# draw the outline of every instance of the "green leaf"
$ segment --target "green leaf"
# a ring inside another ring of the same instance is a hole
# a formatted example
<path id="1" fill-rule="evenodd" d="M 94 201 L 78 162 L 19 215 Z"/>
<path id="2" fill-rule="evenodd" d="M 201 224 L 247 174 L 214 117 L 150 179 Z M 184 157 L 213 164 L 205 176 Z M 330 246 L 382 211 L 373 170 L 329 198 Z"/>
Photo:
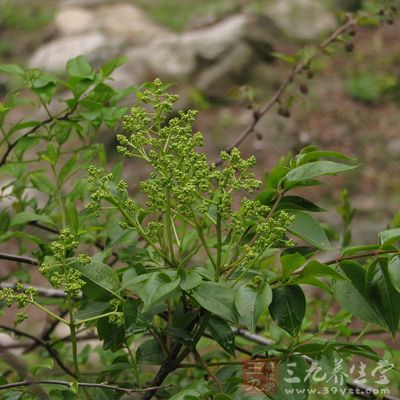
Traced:
<path id="1" fill-rule="evenodd" d="M 400 241 L 400 228 L 394 228 L 396 229 L 391 229 L 380 232 L 378 235 L 379 240 L 381 247 L 387 246 L 392 244 L 398 241 Z"/>
<path id="2" fill-rule="evenodd" d="M 109 322 L 108 318 L 101 318 L 97 320 L 97 330 L 99 339 L 103 341 L 103 346 L 104 350 L 110 350 L 114 352 L 120 349 L 123 345 L 125 341 L 125 332 L 124 328 L 116 325 L 110 322 Z"/>
<path id="3" fill-rule="evenodd" d="M 68 197 L 65 204 L 65 208 L 68 224 L 77 235 L 79 228 L 79 219 L 78 212 L 75 206 L 71 201 Z"/>
<path id="4" fill-rule="evenodd" d="M 33 375 L 36 375 L 39 370 L 43 368 L 52 370 L 54 367 L 54 361 L 51 359 L 45 359 L 41 361 L 40 362 L 40 363 L 30 366 L 29 369 Z"/>
<path id="5" fill-rule="evenodd" d="M 0 235 L 2 235 L 7 232 L 10 225 L 11 218 L 10 217 L 7 209 L 3 209 L 0 213 Z"/>
<path id="6" fill-rule="evenodd" d="M 388 270 L 388 259 L 382 257 L 373 261 L 368 268 L 366 276 L 366 286 L 372 301 L 380 312 L 387 326 L 393 337 L 395 337 L 399 326 L 400 316 L 400 294 L 396 291 L 391 282 Z"/>
<path id="7" fill-rule="evenodd" d="M 120 56 L 113 59 L 105 64 L 101 67 L 100 72 L 101 73 L 103 77 L 107 77 L 112 74 L 114 70 L 115 70 L 125 63 L 127 60 L 127 58 L 123 56 Z"/>
<path id="8" fill-rule="evenodd" d="M 56 147 L 52 142 L 48 142 L 47 147 L 45 151 L 41 153 L 41 158 L 44 160 L 48 161 L 51 165 L 55 166 L 58 160 L 59 156 L 59 148 Z"/>
<path id="9" fill-rule="evenodd" d="M 300 154 L 296 157 L 298 165 L 302 165 L 308 163 L 319 160 L 322 157 L 334 158 L 344 160 L 354 161 L 356 160 L 350 158 L 343 154 L 339 152 L 333 151 L 326 151 L 314 150 L 316 151 L 312 151 L 302 154 Z"/>
<path id="10" fill-rule="evenodd" d="M 26 211 L 24 211 L 19 213 L 12 217 L 10 225 L 10 227 L 21 225 L 25 224 L 29 222 L 41 222 L 46 225 L 55 226 L 54 222 L 46 215 L 41 215 Z"/>
<path id="11" fill-rule="evenodd" d="M 69 60 L 67 63 L 67 71 L 69 75 L 73 77 L 82 78 L 93 79 L 94 75 L 94 73 L 90 65 L 84 56 L 81 55 Z"/>
<path id="12" fill-rule="evenodd" d="M 362 252 L 368 252 L 372 251 L 379 250 L 379 245 L 364 245 L 360 246 L 351 246 L 343 248 L 341 252 L 341 255 L 346 256 L 348 256 Z"/>
<path id="13" fill-rule="evenodd" d="M 295 355 L 283 359 L 279 364 L 277 373 L 278 383 L 276 392 L 269 396 L 274 400 L 307 400 L 309 395 L 308 390 L 310 386 L 310 380 L 306 378 L 309 367 L 306 360 L 302 356 Z M 294 381 L 293 378 L 297 378 Z"/>
<path id="14" fill-rule="evenodd" d="M 22 158 L 26 150 L 30 149 L 40 142 L 40 138 L 36 136 L 27 136 L 19 139 L 17 144 L 14 149 L 16 156 L 18 160 L 22 160 Z"/>
<path id="15" fill-rule="evenodd" d="M 150 339 L 139 346 L 136 353 L 137 361 L 138 363 L 147 364 L 161 364 L 164 358 L 164 354 L 158 342 L 154 339 Z"/>
<path id="16" fill-rule="evenodd" d="M 374 323 L 381 326 L 386 327 L 386 325 L 380 313 L 373 305 L 365 286 L 366 277 L 366 273 L 362 266 L 356 262 L 352 261 L 345 261 L 340 263 L 341 268 L 349 280 L 335 282 L 333 290 L 335 298 L 340 304 L 344 308 L 356 317 L 368 322 Z"/>
<path id="17" fill-rule="evenodd" d="M 329 175 L 333 175 L 354 169 L 358 166 L 356 165 L 349 165 L 335 162 L 331 161 L 317 161 L 302 165 L 290 171 L 286 176 L 286 181 L 290 183 L 291 182 L 295 182 L 309 180 L 320 176 Z"/>
<path id="18" fill-rule="evenodd" d="M 193 334 L 188 332 L 184 329 L 179 327 L 173 326 L 168 328 L 167 328 L 163 331 L 168 335 L 169 335 L 175 339 L 180 343 L 186 346 L 187 347 L 192 347 L 195 343 Z"/>
<path id="19" fill-rule="evenodd" d="M 330 376 L 334 375 L 333 371 L 337 371 L 336 375 L 337 379 L 331 379 L 326 381 L 327 387 L 332 393 L 336 394 L 336 398 L 335 396 L 330 397 L 330 400 L 339 400 L 344 398 L 342 394 L 346 389 L 346 379 L 348 375 L 348 371 L 346 363 L 341 356 L 339 352 L 333 349 L 329 349 L 320 354 L 317 360 L 318 365 L 321 369 L 321 374 L 326 374 L 326 376 Z M 332 391 L 333 387 L 337 390 Z M 341 376 L 344 379 L 340 379 Z M 339 370 L 339 366 L 341 367 Z"/>
<path id="20" fill-rule="evenodd" d="M 346 280 L 347 278 L 328 265 L 321 263 L 316 260 L 312 260 L 312 261 L 308 263 L 302 272 L 301 276 L 307 277 L 310 276 L 327 276 L 333 279 L 338 280 Z"/>
<path id="21" fill-rule="evenodd" d="M 44 193 L 49 194 L 53 193 L 55 190 L 55 188 L 52 182 L 45 175 L 37 173 L 38 174 L 31 174 L 30 177 L 31 182 L 34 187 L 40 191 Z"/>
<path id="22" fill-rule="evenodd" d="M 21 67 L 16 64 L 0 64 L 0 72 L 9 74 L 22 76 L 26 73 L 25 72 Z"/>
<path id="23" fill-rule="evenodd" d="M 46 73 L 42 72 L 38 78 L 32 83 L 32 90 L 35 94 L 39 96 L 44 103 L 49 104 L 55 92 L 56 88 L 56 78 Z"/>
<path id="24" fill-rule="evenodd" d="M 192 295 L 197 302 L 205 309 L 223 318 L 233 322 L 236 321 L 236 312 L 234 304 L 234 291 L 222 283 L 212 282 L 203 282 L 200 286 L 196 288 Z"/>
<path id="25" fill-rule="evenodd" d="M 392 284 L 395 289 L 400 293 L 400 256 L 396 255 L 389 260 L 388 269 L 388 273 Z"/>
<path id="26" fill-rule="evenodd" d="M 293 234 L 298 237 L 304 240 L 308 243 L 318 248 L 325 250 L 332 250 L 332 247 L 327 237 L 325 232 L 321 226 L 313 217 L 308 214 L 301 211 L 293 211 L 289 213 L 294 216 L 295 220 L 288 226 L 288 230 Z"/>
<path id="27" fill-rule="evenodd" d="M 272 301 L 269 307 L 269 310 L 272 317 L 280 327 L 287 331 L 290 335 L 295 336 L 299 333 L 306 310 L 306 303 L 304 294 L 300 286 L 294 285 L 290 285 L 273 289 L 273 296 Z"/>
<path id="28" fill-rule="evenodd" d="M 100 315 L 108 309 L 110 308 L 110 306 L 109 302 L 104 302 L 90 301 L 83 305 L 85 306 L 75 313 L 75 319 L 78 320 L 82 320 L 94 317 Z"/>
<path id="29" fill-rule="evenodd" d="M 248 284 L 242 285 L 235 291 L 235 305 L 241 318 L 250 331 L 254 331 L 258 321 L 262 313 L 267 310 L 272 300 L 272 291 L 269 285 L 264 285 L 259 288 L 250 283 Z"/>
<path id="30" fill-rule="evenodd" d="M 131 335 L 135 333 L 135 331 L 140 304 L 140 300 L 138 299 L 128 299 L 124 302 L 123 306 L 124 320 L 126 335 Z"/>
<path id="31" fill-rule="evenodd" d="M 107 265 L 93 259 L 89 265 L 81 265 L 77 263 L 72 264 L 73 267 L 79 271 L 86 279 L 86 283 L 82 289 L 87 296 L 93 300 L 102 300 L 111 296 L 115 296 L 119 297 L 117 293 L 120 285 L 119 279 L 117 273 L 112 268 Z"/>
<path id="32" fill-rule="evenodd" d="M 211 316 L 209 320 L 208 327 L 212 335 L 217 341 L 223 349 L 233 356 L 235 356 L 235 336 L 229 324 L 224 320 L 218 317 Z"/>
<path id="33" fill-rule="evenodd" d="M 178 286 L 180 281 L 180 277 L 178 275 L 171 280 L 171 278 L 168 274 L 161 272 L 151 274 L 151 276 L 146 282 L 138 291 L 140 297 L 144 304 L 143 308 L 143 312 L 147 312 L 155 305 L 163 301 L 171 295 Z"/>
<path id="34" fill-rule="evenodd" d="M 315 204 L 299 196 L 284 196 L 281 200 L 278 205 L 277 210 L 296 210 L 312 212 L 321 212 L 325 210 Z"/>
<path id="35" fill-rule="evenodd" d="M 283 269 L 283 277 L 287 277 L 291 275 L 292 271 L 293 272 L 306 263 L 306 259 L 300 254 L 296 252 L 297 253 L 282 255 L 280 259 Z"/>
<path id="36" fill-rule="evenodd" d="M 70 173 L 72 171 L 77 168 L 77 158 L 79 158 L 75 155 L 69 159 L 63 166 L 60 171 L 58 177 L 58 181 L 61 186 L 63 184 Z"/>
<path id="37" fill-rule="evenodd" d="M 188 291 L 200 285 L 202 281 L 202 279 L 201 275 L 193 270 L 190 270 L 186 271 L 182 269 L 177 273 L 181 276 L 181 280 L 179 285 L 184 291 Z"/>

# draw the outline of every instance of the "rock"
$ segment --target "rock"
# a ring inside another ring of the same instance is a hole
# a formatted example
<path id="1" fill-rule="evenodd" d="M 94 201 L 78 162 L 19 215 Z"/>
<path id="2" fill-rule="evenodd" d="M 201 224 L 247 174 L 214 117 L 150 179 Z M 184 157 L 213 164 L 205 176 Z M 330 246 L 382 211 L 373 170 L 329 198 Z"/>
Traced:
<path id="1" fill-rule="evenodd" d="M 226 19 L 212 26 L 206 28 L 185 32 L 181 38 L 183 45 L 189 48 L 199 57 L 205 60 L 214 60 L 221 56 L 221 54 L 238 42 L 244 36 L 247 20 L 246 15 L 237 15 Z"/>
<path id="2" fill-rule="evenodd" d="M 115 43 L 113 43 L 100 33 L 84 33 L 84 34 L 69 36 L 54 40 L 40 47 L 33 55 L 29 61 L 30 67 L 39 68 L 53 72 L 60 72 L 65 70 L 66 62 L 70 59 L 79 55 L 84 55 L 92 62 L 102 62 L 114 55 Z"/>
<path id="3" fill-rule="evenodd" d="M 267 5 L 266 14 L 275 22 L 277 26 L 289 36 L 301 40 L 308 40 L 313 39 L 325 32 L 335 29 L 336 25 L 336 19 L 324 7 L 319 0 L 274 0 Z"/>
<path id="4" fill-rule="evenodd" d="M 236 85 L 244 83 L 244 79 L 246 76 L 245 71 L 251 64 L 254 59 L 254 53 L 249 45 L 244 43 L 242 43 L 233 48 L 229 53 L 224 55 L 218 62 L 205 69 L 195 81 L 195 86 L 209 97 L 217 99 L 222 99 L 227 97 L 229 93 Z"/>
<path id="5" fill-rule="evenodd" d="M 56 17 L 54 22 L 57 29 L 62 35 L 72 35 L 82 33 L 93 29 L 93 27 L 96 23 L 96 18 L 93 12 L 83 8 L 77 7 L 63 7 L 59 12 Z"/>
<path id="6" fill-rule="evenodd" d="M 163 38 L 157 39 L 144 46 L 133 48 L 127 52 L 128 63 L 123 66 L 122 69 L 131 71 L 137 82 L 140 81 L 152 79 L 157 76 L 165 80 L 184 79 L 194 72 L 196 65 L 195 55 L 191 49 L 183 44 L 180 36 L 176 35 L 169 35 Z"/>
<path id="7" fill-rule="evenodd" d="M 271 43 L 275 43 L 276 39 L 282 36 L 276 33 L 276 28 L 269 18 L 249 15 L 235 15 L 210 27 L 186 32 L 182 34 L 169 34 L 155 40 L 144 46 L 134 47 L 126 52 L 129 62 L 122 67 L 119 73 L 120 78 L 129 76 L 138 82 L 152 79 L 157 76 L 165 80 L 178 80 L 183 81 L 190 78 L 206 94 L 214 97 L 218 94 L 221 99 L 230 87 L 241 80 L 241 76 L 246 75 L 245 69 L 255 62 L 263 62 L 271 59 L 272 48 Z"/>
<path id="8" fill-rule="evenodd" d="M 167 29 L 158 25 L 152 21 L 139 9 L 131 4 L 125 4 L 112 4 L 101 6 L 96 9 L 96 17 L 98 26 L 101 31 L 108 36 L 114 36 L 130 44 L 144 44 L 155 38 L 160 37 L 168 33 Z"/>

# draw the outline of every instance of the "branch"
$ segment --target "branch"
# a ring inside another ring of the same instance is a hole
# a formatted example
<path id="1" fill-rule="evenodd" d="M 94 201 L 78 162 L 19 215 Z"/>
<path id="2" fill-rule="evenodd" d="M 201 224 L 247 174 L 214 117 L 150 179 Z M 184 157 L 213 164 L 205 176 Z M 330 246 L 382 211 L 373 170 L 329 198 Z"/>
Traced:
<path id="1" fill-rule="evenodd" d="M 298 75 L 306 69 L 311 61 L 316 57 L 317 53 L 315 54 L 305 61 L 303 60 L 299 61 L 294 67 L 288 77 L 283 82 L 269 101 L 257 109 L 253 110 L 252 119 L 250 123 L 238 137 L 231 146 L 226 149 L 229 154 L 234 148 L 239 146 L 250 134 L 254 132 L 257 125 L 260 120 L 274 105 L 280 101 L 287 88 L 293 83 L 297 75 Z M 358 24 L 358 19 L 350 17 L 347 22 L 340 27 L 318 47 L 320 52 L 324 51 L 329 46 L 339 38 L 339 36 L 354 28 Z M 218 158 L 216 165 L 222 165 L 222 160 Z"/>
<path id="2" fill-rule="evenodd" d="M 52 117 L 45 120 L 28 131 L 13 142 L 8 144 L 7 148 L 4 154 L 1 159 L 0 164 L 1 167 L 5 164 L 10 153 L 13 149 L 19 142 L 22 139 L 34 133 L 41 128 L 46 125 L 52 122 L 59 121 L 68 120 L 70 115 L 76 110 L 76 106 L 69 111 L 67 112 L 62 116 L 60 117 Z"/>
<path id="3" fill-rule="evenodd" d="M 129 394 L 139 392 L 137 393 L 141 393 L 156 390 L 162 388 L 166 388 L 172 386 L 170 385 L 144 388 L 140 389 L 140 388 L 135 389 L 125 388 L 118 386 L 101 383 L 74 382 L 80 387 L 100 388 L 103 389 L 114 390 L 125 393 Z M 57 380 L 39 380 L 37 381 L 23 381 L 0 385 L 0 390 L 2 390 L 19 387 L 45 384 L 52 385 L 59 385 L 71 387 L 74 383 L 72 382 Z"/>
<path id="4" fill-rule="evenodd" d="M 38 265 L 38 262 L 34 259 L 27 257 L 16 255 L 5 253 L 0 253 L 0 259 L 14 261 L 32 265 Z"/>
<path id="5" fill-rule="evenodd" d="M 50 288 L 34 286 L 26 286 L 26 288 L 31 288 L 36 290 L 40 296 L 44 297 L 55 298 L 66 298 L 66 294 L 63 290 Z M 15 290 L 17 285 L 14 283 L 5 282 L 1 282 L 0 285 L 0 289 L 5 288 L 10 288 Z"/>
<path id="6" fill-rule="evenodd" d="M 46 349 L 50 355 L 56 362 L 64 372 L 65 372 L 76 379 L 76 375 L 66 366 L 64 364 L 59 357 L 57 352 L 46 342 L 40 338 L 37 337 L 13 327 L 5 326 L 7 325 L 0 324 L 0 329 L 15 333 L 17 335 L 22 336 L 28 338 L 32 340 L 39 345 L 40 345 Z"/>
<path id="7" fill-rule="evenodd" d="M 330 265 L 341 262 L 342 261 L 352 260 L 371 257 L 375 257 L 386 254 L 396 254 L 396 253 L 400 254 L 400 249 L 395 249 L 397 250 L 381 250 L 362 253 L 354 255 L 337 257 L 326 262 L 323 264 Z"/>

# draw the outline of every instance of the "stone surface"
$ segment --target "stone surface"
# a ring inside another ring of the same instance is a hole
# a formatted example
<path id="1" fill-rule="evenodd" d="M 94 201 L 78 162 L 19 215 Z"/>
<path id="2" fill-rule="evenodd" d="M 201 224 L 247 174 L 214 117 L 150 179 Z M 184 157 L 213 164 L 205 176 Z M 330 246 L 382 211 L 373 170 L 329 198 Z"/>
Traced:
<path id="1" fill-rule="evenodd" d="M 41 68 L 54 72 L 63 72 L 68 59 L 81 54 L 87 57 L 93 64 L 98 65 L 112 56 L 125 55 L 129 61 L 114 73 L 115 86 L 124 86 L 151 80 L 157 77 L 167 81 L 178 81 L 182 84 L 190 81 L 207 96 L 223 99 L 236 84 L 249 83 L 250 71 L 254 70 L 254 66 L 264 65 L 272 59 L 271 54 L 273 48 L 284 36 L 269 17 L 244 13 L 231 16 L 210 26 L 177 34 L 157 25 L 132 4 L 116 3 L 114 4 L 103 4 L 89 8 L 69 5 L 62 7 L 56 19 L 56 27 L 61 36 L 39 48 L 30 60 L 30 66 Z"/>
<path id="2" fill-rule="evenodd" d="M 49 71 L 58 72 L 65 70 L 66 61 L 81 54 L 86 56 L 89 60 L 93 62 L 106 59 L 112 52 L 110 48 L 110 43 L 104 35 L 100 33 L 94 32 L 92 33 L 86 33 L 78 35 L 68 36 L 56 39 L 42 46 L 34 53 L 29 62 L 30 67 L 39 68 Z"/>
<path id="3" fill-rule="evenodd" d="M 117 82 L 125 77 L 129 77 L 137 82 L 153 79 L 157 76 L 165 80 L 178 80 L 182 82 L 188 79 L 208 96 L 222 98 L 235 85 L 248 78 L 248 72 L 254 64 L 261 63 L 271 60 L 272 45 L 283 35 L 277 34 L 276 28 L 269 18 L 250 15 L 237 15 L 226 19 L 210 27 L 186 32 L 182 34 L 169 34 L 155 40 L 144 46 L 136 46 L 127 51 L 128 63 L 124 65 L 116 76 Z"/>
<path id="4" fill-rule="evenodd" d="M 100 6 L 96 11 L 96 17 L 98 28 L 108 36 L 109 35 L 117 37 L 131 44 L 143 44 L 147 43 L 151 40 L 161 36 L 167 33 L 167 29 L 158 25 L 152 21 L 139 9 L 131 4 L 117 4 L 119 3 Z"/>
<path id="5" fill-rule="evenodd" d="M 204 70 L 195 81 L 195 86 L 210 98 L 221 99 L 226 98 L 235 86 L 244 82 L 246 75 L 246 71 L 254 60 L 254 53 L 249 45 L 244 43 L 242 43 L 237 46 L 233 47 L 230 52 L 226 54 L 218 61 Z"/>
<path id="6" fill-rule="evenodd" d="M 96 23 L 96 18 L 93 12 L 89 10 L 83 8 L 77 7 L 63 7 L 59 12 L 55 18 L 54 22 L 57 29 L 62 35 L 72 35 L 81 33 L 86 32 L 92 30 Z"/>
<path id="7" fill-rule="evenodd" d="M 317 0 L 274 0 L 266 7 L 266 14 L 273 19 L 277 26 L 285 32 L 289 36 L 301 40 L 309 40 L 314 39 L 324 32 L 335 29 L 336 25 L 336 19 L 324 7 L 321 1 Z"/>

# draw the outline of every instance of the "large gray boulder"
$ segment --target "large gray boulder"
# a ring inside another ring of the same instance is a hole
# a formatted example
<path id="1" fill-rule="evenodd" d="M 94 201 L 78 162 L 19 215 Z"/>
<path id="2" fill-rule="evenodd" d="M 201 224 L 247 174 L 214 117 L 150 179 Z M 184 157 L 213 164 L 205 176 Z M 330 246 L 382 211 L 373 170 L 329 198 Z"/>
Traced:
<path id="1" fill-rule="evenodd" d="M 106 36 L 98 32 L 88 32 L 71 36 L 67 36 L 59 38 L 45 44 L 38 48 L 29 61 L 30 67 L 39 68 L 53 72 L 61 72 L 65 70 L 66 63 L 69 59 L 80 55 L 84 55 L 92 62 L 97 62 L 104 61 L 114 53 L 116 48 L 116 43 L 112 43 Z"/>
<path id="2" fill-rule="evenodd" d="M 284 39 L 284 35 L 269 17 L 244 13 L 231 16 L 210 26 L 191 30 L 178 34 L 157 25 L 131 4 L 119 3 L 108 3 L 86 8 L 76 5 L 63 6 L 54 22 L 60 36 L 41 46 L 30 59 L 29 65 L 53 72 L 63 72 L 68 59 L 82 54 L 97 66 L 112 56 L 123 55 L 127 57 L 127 63 L 115 72 L 113 85 L 120 87 L 151 80 L 158 76 L 165 81 L 185 83 L 189 82 L 203 92 L 207 96 L 219 99 L 225 98 L 234 86 L 249 82 L 250 73 L 257 65 L 263 65 L 272 60 L 271 54 L 274 47 L 279 48 Z"/>
<path id="3" fill-rule="evenodd" d="M 167 29 L 156 24 L 147 17 L 141 10 L 129 3 L 102 4 L 94 8 L 85 8 L 74 4 L 61 7 L 55 19 L 55 26 L 58 36 L 50 42 L 44 44 L 36 50 L 29 61 L 29 65 L 56 73 L 64 71 L 66 60 L 81 54 L 87 57 L 91 62 L 98 64 L 116 55 L 120 55 L 123 47 L 146 44 L 158 37 L 162 37 L 170 32 Z"/>
<path id="4" fill-rule="evenodd" d="M 274 0 L 268 3 L 266 10 L 266 14 L 273 19 L 277 26 L 290 37 L 302 40 L 311 40 L 316 38 L 326 32 L 335 29 L 336 25 L 336 21 L 334 17 L 324 6 L 322 1 L 318 0 Z"/>
<path id="5" fill-rule="evenodd" d="M 227 94 L 234 84 L 243 83 L 247 76 L 246 72 L 255 64 L 272 60 L 271 53 L 275 44 L 282 40 L 282 35 L 269 18 L 247 14 L 240 14 L 228 18 L 209 27 L 186 32 L 179 34 L 167 35 L 157 39 L 144 46 L 134 47 L 127 52 L 128 61 L 117 74 L 117 79 L 124 77 L 133 77 L 138 81 L 144 81 L 152 79 L 156 76 L 169 81 L 183 81 L 188 80 L 208 96 L 221 98 Z"/>

